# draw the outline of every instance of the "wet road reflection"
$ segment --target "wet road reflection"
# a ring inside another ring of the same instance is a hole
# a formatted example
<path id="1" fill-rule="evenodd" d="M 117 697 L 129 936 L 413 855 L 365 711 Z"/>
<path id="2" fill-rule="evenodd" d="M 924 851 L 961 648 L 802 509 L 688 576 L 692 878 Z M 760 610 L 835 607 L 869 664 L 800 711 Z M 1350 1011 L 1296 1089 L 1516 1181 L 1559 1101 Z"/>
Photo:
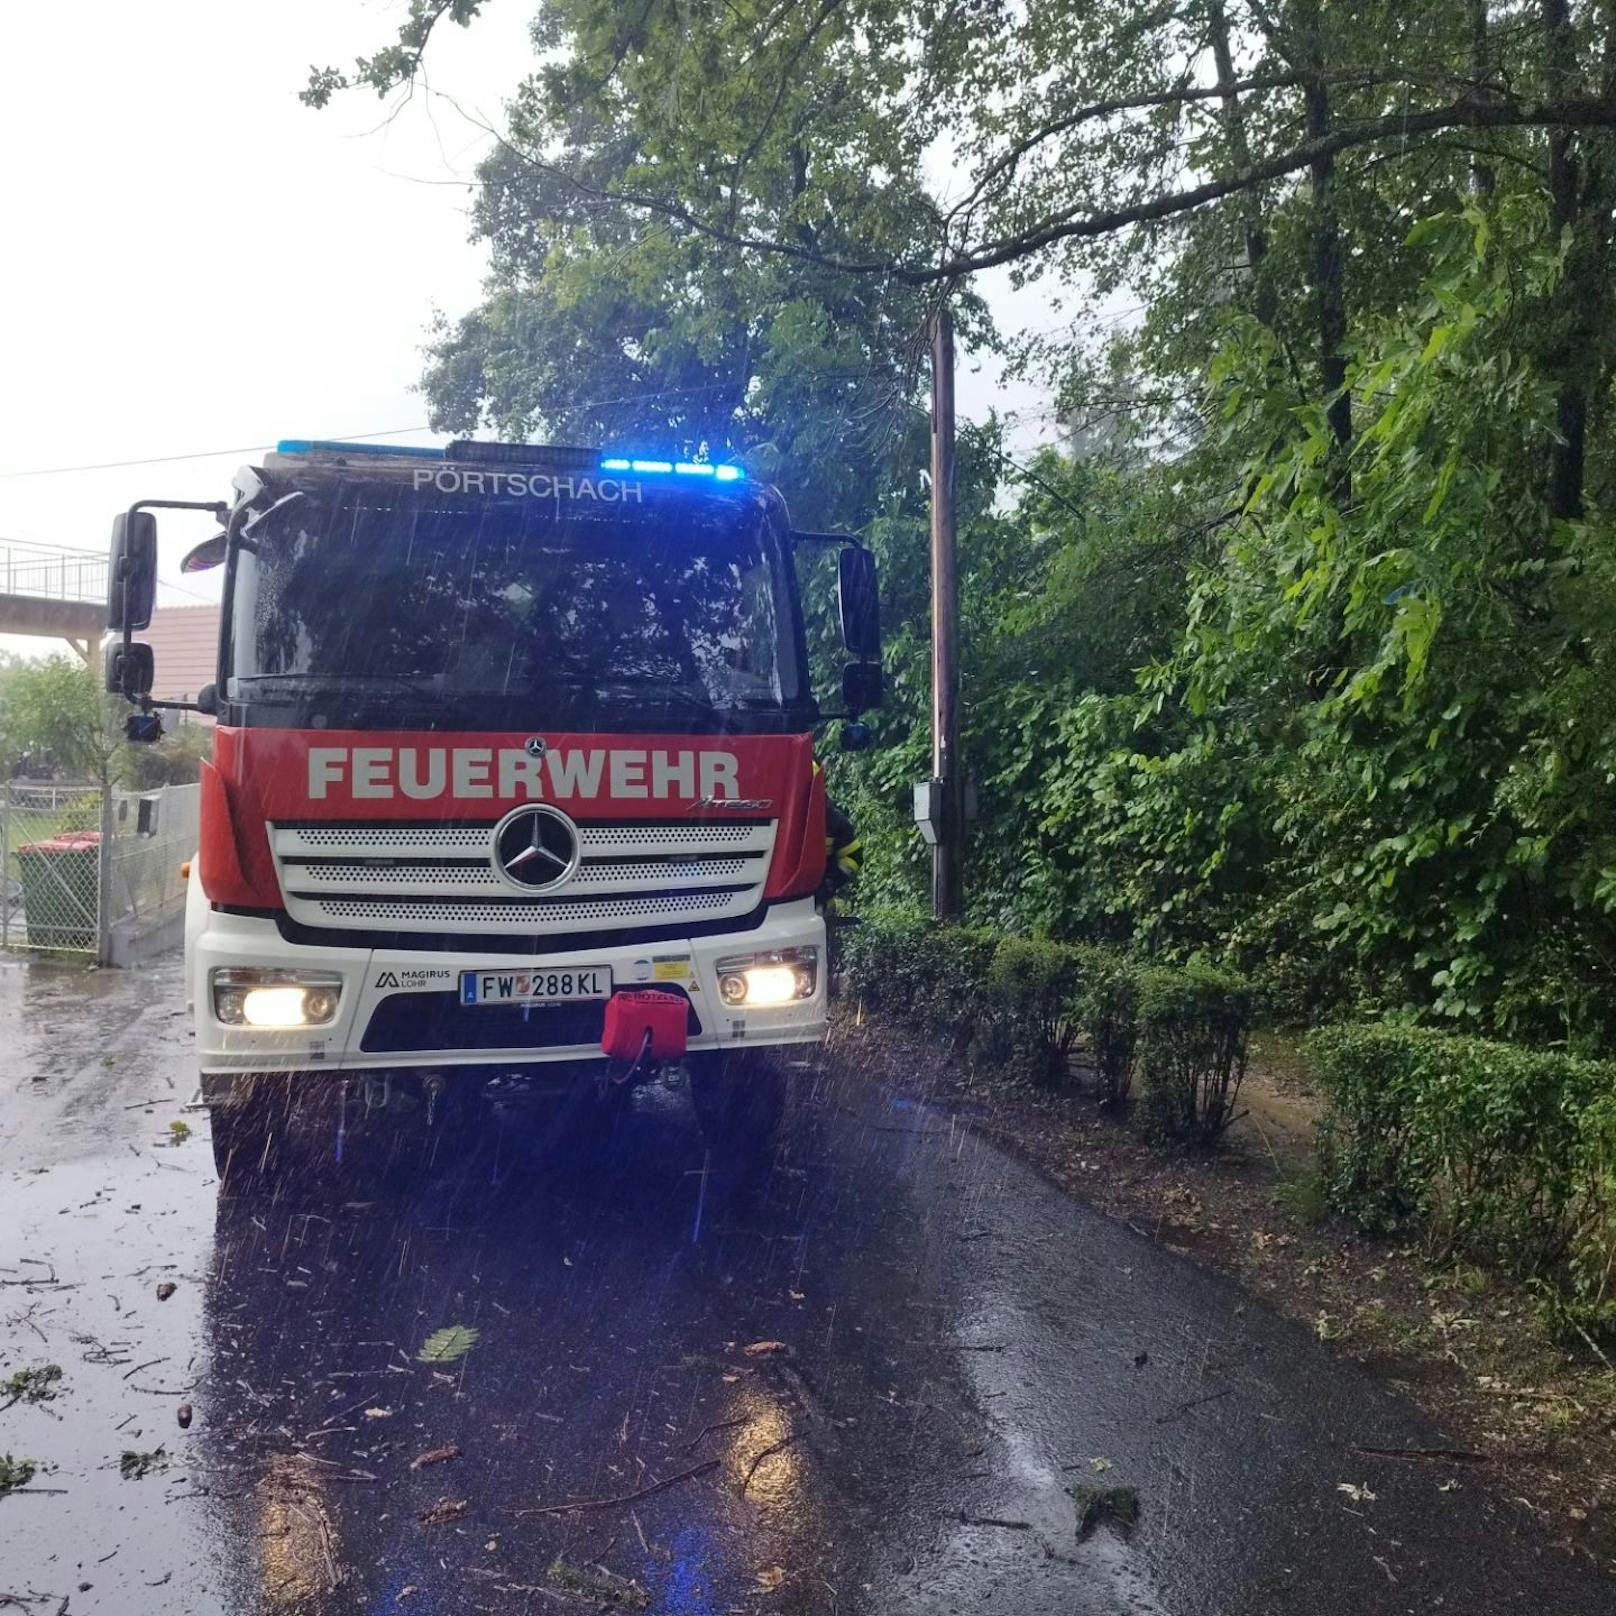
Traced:
<path id="1" fill-rule="evenodd" d="M 35 1496 L 0 1497 L 0 1589 L 32 1616 L 520 1612 L 642 1609 L 691 1616 L 733 1612 L 1244 1616 L 1296 1611 L 1607 1610 L 1609 1589 L 1572 1561 L 1544 1553 L 1523 1513 L 1477 1477 L 1354 1457 L 1353 1446 L 1440 1446 L 1441 1434 L 1399 1398 L 1224 1284 L 1076 1205 L 948 1119 L 828 1061 L 795 1073 L 780 1160 L 754 1201 L 703 1196 L 703 1152 L 682 1091 L 646 1090 L 610 1144 L 529 1150 L 492 1129 L 446 1136 L 430 1170 L 399 1186 L 317 1157 L 279 1190 L 218 1199 L 201 1115 L 183 1111 L 190 1055 L 173 979 L 38 979 L 0 970 L 0 1031 L 20 1062 L 0 1083 L 0 1368 L 54 1361 L 65 1371 L 56 1401 L 0 1411 L 0 1452 L 40 1459 Z M 1138 1490 L 1138 1527 L 1079 1534 L 1072 1488 L 1117 1484 Z"/>

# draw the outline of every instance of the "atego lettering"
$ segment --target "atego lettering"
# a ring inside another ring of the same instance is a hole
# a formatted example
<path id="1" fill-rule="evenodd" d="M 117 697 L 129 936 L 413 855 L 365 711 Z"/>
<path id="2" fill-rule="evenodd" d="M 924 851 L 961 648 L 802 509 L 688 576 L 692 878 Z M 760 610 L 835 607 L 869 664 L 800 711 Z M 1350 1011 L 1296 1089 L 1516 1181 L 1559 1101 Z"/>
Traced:
<path id="1" fill-rule="evenodd" d="M 550 748 L 541 756 L 532 756 L 524 747 L 311 747 L 308 752 L 308 799 L 318 801 L 334 796 L 356 800 L 545 800 L 688 801 L 694 797 L 716 805 L 739 801 L 739 760 L 729 752 L 635 748 Z"/>

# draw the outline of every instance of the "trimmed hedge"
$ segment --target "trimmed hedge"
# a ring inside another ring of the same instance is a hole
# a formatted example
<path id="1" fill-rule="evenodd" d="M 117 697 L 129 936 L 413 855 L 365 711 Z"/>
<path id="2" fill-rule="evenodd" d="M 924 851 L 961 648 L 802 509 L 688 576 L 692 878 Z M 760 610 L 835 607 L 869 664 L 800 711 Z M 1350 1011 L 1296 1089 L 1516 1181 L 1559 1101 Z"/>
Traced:
<path id="1" fill-rule="evenodd" d="M 1372 1233 L 1416 1233 L 1435 1256 L 1464 1255 L 1523 1274 L 1562 1281 L 1578 1306 L 1611 1316 L 1616 1296 L 1616 1064 L 1409 1027 L 1370 1026 L 1325 1029 L 1308 1040 L 1312 1067 L 1331 1101 L 1320 1147 L 1330 1202 Z"/>
<path id="2" fill-rule="evenodd" d="M 1230 1124 L 1246 1064 L 1253 995 L 1242 979 L 1196 962 L 1180 969 L 1152 968 L 1139 972 L 1137 993 L 1140 1059 L 1148 1130 L 1158 1137 L 1211 1145 Z"/>
<path id="3" fill-rule="evenodd" d="M 1230 1120 L 1244 1064 L 1253 995 L 1240 979 L 1197 965 L 1181 968 L 1141 965 L 1119 951 L 1092 944 L 1067 945 L 1037 938 L 1001 937 L 984 930 L 942 925 L 920 917 L 879 914 L 864 918 L 844 935 L 840 951 L 850 986 L 869 1006 L 943 1038 L 977 1070 L 989 1070 L 1046 1086 L 1066 1081 L 1078 1040 L 1086 1042 L 1100 1101 L 1119 1108 L 1127 1102 L 1137 1059 L 1146 1083 L 1145 1119 L 1153 1136 L 1205 1146 L 1214 1143 Z"/>

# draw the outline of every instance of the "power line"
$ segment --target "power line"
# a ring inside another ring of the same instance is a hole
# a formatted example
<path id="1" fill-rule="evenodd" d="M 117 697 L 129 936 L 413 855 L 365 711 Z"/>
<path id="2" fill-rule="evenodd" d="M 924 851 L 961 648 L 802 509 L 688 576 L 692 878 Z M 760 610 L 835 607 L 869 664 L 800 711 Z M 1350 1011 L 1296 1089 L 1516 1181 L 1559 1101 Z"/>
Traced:
<path id="1" fill-rule="evenodd" d="M 200 451 L 119 461 L 0 472 L 0 480 L 79 473 L 107 469 L 119 469 L 249 453 L 273 447 L 270 443 L 259 443 L 207 451 Z M 357 441 L 408 435 L 433 430 L 427 426 L 418 425 L 404 428 L 344 435 L 341 441 Z"/>

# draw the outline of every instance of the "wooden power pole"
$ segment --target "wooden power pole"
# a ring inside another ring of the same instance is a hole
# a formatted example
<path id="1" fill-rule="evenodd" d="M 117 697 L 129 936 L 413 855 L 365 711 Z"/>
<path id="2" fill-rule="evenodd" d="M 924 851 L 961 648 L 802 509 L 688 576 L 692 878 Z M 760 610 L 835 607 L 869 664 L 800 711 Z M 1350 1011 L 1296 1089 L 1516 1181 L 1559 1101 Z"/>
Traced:
<path id="1" fill-rule="evenodd" d="M 955 476 L 954 334 L 951 314 L 945 302 L 932 318 L 931 521 L 932 622 L 932 770 L 940 811 L 932 853 L 934 916 L 941 921 L 960 919 L 963 895 L 964 785 L 958 746 L 958 585 L 956 563 Z"/>

